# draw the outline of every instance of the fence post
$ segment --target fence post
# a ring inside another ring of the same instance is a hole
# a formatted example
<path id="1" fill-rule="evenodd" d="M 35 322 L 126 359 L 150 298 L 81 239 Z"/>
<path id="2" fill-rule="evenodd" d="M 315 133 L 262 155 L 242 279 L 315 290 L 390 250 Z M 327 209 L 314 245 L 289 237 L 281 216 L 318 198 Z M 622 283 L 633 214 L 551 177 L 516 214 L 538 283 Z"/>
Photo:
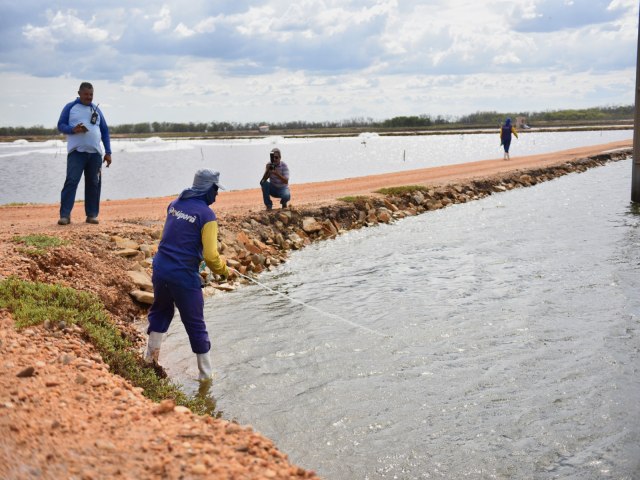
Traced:
<path id="1" fill-rule="evenodd" d="M 633 154 L 632 171 L 632 177 L 631 200 L 634 203 L 640 203 L 640 11 L 639 14 L 639 27 L 636 66 L 636 86 L 635 93 L 634 116 Z"/>

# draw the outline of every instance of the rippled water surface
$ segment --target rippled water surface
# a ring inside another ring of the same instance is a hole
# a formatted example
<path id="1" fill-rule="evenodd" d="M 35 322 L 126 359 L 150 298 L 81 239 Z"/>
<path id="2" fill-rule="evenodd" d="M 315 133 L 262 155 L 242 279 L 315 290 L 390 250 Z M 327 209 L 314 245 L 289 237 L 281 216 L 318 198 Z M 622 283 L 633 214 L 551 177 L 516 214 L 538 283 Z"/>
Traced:
<path id="1" fill-rule="evenodd" d="M 295 253 L 285 265 L 259 278 L 266 286 L 320 310 L 307 308 L 255 285 L 208 299 L 206 309 L 216 372 L 212 393 L 225 417 L 250 425 L 275 441 L 291 460 L 329 479 L 437 478 L 640 479 L 640 387 L 639 364 L 640 216 L 629 207 L 631 161 L 622 161 L 542 184 L 427 213 L 389 225 L 354 231 Z M 159 359 L 173 377 L 193 392 L 196 366 L 180 323 L 176 318 Z"/>
<path id="2" fill-rule="evenodd" d="M 227 188 L 235 190 L 258 187 L 270 149 L 277 145 L 290 168 L 292 184 L 347 178 L 502 157 L 498 133 L 415 136 L 381 137 L 371 134 L 345 138 L 284 138 L 276 136 L 247 140 L 163 140 L 156 138 L 141 140 L 112 140 L 113 164 L 103 170 L 102 199 L 111 199 L 155 197 L 175 194 L 191 184 L 194 172 L 200 168 L 212 168 L 221 171 L 221 181 Z M 56 141 L 0 143 L 0 204 L 15 202 L 54 203 L 59 201 L 66 170 L 66 143 L 61 140 Z M 631 129 L 610 131 L 566 132 L 524 132 L 512 144 L 512 156 L 536 154 L 633 138 Z M 78 200 L 84 197 L 83 180 L 78 188 Z"/>

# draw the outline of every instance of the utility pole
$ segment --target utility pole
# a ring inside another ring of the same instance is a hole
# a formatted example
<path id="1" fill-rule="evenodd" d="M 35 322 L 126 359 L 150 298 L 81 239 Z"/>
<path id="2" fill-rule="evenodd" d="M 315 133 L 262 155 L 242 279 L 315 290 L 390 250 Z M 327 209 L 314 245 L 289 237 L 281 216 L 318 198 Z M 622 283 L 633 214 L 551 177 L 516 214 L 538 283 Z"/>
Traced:
<path id="1" fill-rule="evenodd" d="M 639 27 L 636 66 L 636 86 L 635 95 L 634 118 L 633 154 L 632 179 L 631 201 L 634 203 L 640 203 L 640 12 L 639 14 Z"/>

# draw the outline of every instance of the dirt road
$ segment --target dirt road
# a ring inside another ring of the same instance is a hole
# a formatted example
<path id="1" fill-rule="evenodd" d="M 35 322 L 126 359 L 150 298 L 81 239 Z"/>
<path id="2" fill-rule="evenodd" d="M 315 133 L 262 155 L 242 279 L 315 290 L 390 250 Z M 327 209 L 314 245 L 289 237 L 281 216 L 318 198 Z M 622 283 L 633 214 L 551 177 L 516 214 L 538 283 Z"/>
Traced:
<path id="1" fill-rule="evenodd" d="M 454 165 L 428 168 L 395 173 L 343 179 L 344 180 L 291 185 L 292 197 L 291 204 L 295 206 L 328 204 L 341 197 L 353 195 L 371 195 L 379 188 L 406 185 L 442 184 L 483 177 L 488 177 L 510 171 L 555 165 L 577 158 L 585 157 L 612 150 L 632 147 L 632 140 L 628 140 L 538 155 L 515 157 L 508 161 L 500 159 L 480 161 Z M 16 231 L 22 233 L 27 233 L 50 227 L 57 226 L 59 204 L 7 206 L 0 208 L 0 232 Z M 168 202 L 174 197 L 153 198 L 103 201 L 101 205 L 100 219 L 102 223 L 130 219 L 163 220 Z M 215 210 L 222 219 L 227 214 L 243 215 L 249 212 L 263 209 L 260 190 L 256 189 L 222 192 L 216 201 Z M 76 205 L 72 220 L 77 225 L 84 222 L 82 206 Z"/>

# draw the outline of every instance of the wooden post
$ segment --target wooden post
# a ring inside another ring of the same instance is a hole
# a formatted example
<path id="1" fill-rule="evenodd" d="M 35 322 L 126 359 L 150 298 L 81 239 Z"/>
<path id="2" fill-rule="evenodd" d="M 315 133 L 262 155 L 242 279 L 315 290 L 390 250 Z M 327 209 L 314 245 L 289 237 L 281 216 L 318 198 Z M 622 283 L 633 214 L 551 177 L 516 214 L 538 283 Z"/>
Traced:
<path id="1" fill-rule="evenodd" d="M 636 66 L 636 86 L 635 95 L 634 118 L 633 154 L 632 171 L 632 178 L 631 201 L 635 203 L 640 203 L 640 22 L 639 25 L 637 53 Z"/>

